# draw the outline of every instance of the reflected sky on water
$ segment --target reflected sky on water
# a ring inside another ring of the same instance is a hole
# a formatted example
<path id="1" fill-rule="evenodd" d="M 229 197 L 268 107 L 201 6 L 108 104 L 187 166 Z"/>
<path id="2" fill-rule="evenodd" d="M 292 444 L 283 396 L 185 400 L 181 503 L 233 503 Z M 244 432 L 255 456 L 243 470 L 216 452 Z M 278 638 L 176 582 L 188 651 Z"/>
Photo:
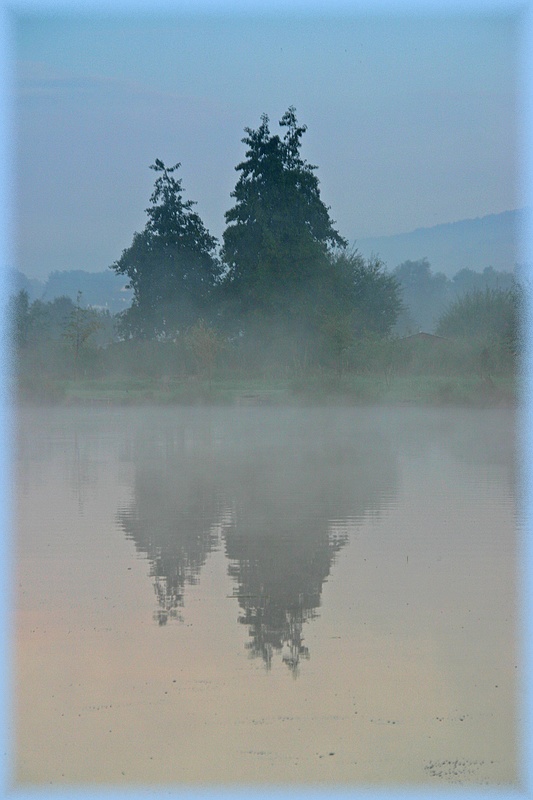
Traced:
<path id="1" fill-rule="evenodd" d="M 218 783 L 414 784 L 419 785 L 506 784 L 517 780 L 517 679 L 518 675 L 514 418 L 508 410 L 326 409 L 81 409 L 23 410 L 19 419 L 17 573 L 17 776 L 20 783 Z M 53 740 L 46 736 L 47 725 L 57 731 Z"/>

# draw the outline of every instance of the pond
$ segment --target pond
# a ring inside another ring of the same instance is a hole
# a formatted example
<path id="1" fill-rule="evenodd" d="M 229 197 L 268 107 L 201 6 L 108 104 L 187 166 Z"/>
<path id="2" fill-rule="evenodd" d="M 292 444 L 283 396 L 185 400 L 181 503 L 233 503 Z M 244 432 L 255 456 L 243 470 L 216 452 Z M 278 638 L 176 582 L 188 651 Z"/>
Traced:
<path id="1" fill-rule="evenodd" d="M 23 409 L 18 414 L 16 475 L 14 707 L 15 785 L 202 786 L 307 784 L 320 787 L 421 786 L 518 786 L 520 745 L 519 537 L 516 493 L 515 416 L 511 410 L 384 408 L 152 408 Z"/>

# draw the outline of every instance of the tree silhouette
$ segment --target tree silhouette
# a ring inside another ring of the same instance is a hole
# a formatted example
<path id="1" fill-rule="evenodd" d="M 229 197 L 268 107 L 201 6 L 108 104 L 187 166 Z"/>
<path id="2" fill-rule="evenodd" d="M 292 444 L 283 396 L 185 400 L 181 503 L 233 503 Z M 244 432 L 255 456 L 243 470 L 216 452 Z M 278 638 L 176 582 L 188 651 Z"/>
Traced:
<path id="1" fill-rule="evenodd" d="M 328 247 L 345 246 L 346 242 L 334 228 L 328 209 L 321 200 L 318 180 L 315 174 L 316 167 L 307 163 L 300 155 L 301 139 L 307 128 L 297 124 L 295 109 L 291 106 L 278 124 L 287 129 L 283 138 L 270 133 L 268 116 L 263 113 L 258 130 L 246 128 L 247 136 L 242 140 L 247 146 L 246 159 L 235 167 L 241 174 L 232 195 L 237 202 L 226 214 L 227 226 L 223 235 L 223 259 L 228 268 L 224 281 L 227 296 L 232 299 L 236 311 L 245 316 L 255 312 L 296 317 L 309 311 L 309 298 L 329 265 L 327 257 Z"/>
<path id="2" fill-rule="evenodd" d="M 134 234 L 132 243 L 112 266 L 117 273 L 127 275 L 134 294 L 132 306 L 121 314 L 121 330 L 123 335 L 144 338 L 175 334 L 193 323 L 208 306 L 214 286 L 221 272 L 221 267 L 215 253 L 216 240 L 208 232 L 198 214 L 193 209 L 194 201 L 183 199 L 182 181 L 174 176 L 181 164 L 168 167 L 157 158 L 151 168 L 158 174 L 150 201 L 151 205 L 146 209 L 148 220 L 143 232 Z"/>

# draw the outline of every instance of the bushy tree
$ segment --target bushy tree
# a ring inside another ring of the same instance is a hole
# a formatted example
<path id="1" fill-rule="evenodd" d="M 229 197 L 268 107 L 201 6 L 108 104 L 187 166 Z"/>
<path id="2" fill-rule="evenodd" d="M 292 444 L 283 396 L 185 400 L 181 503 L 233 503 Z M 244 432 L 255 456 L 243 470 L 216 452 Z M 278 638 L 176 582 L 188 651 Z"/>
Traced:
<path id="1" fill-rule="evenodd" d="M 474 338 L 490 340 L 499 339 L 507 344 L 510 350 L 516 351 L 519 345 L 522 299 L 520 288 L 516 286 L 511 290 L 487 289 L 483 291 L 477 290 L 468 293 L 452 303 L 440 319 L 437 328 L 437 333 L 442 336 L 462 338 Z"/>
<path id="2" fill-rule="evenodd" d="M 180 164 L 168 167 L 157 158 L 151 168 L 158 174 L 150 201 L 151 205 L 146 210 L 148 221 L 143 231 L 134 233 L 132 244 L 112 266 L 117 273 L 126 275 L 134 294 L 132 305 L 121 317 L 121 330 L 123 335 L 144 338 L 173 335 L 189 326 L 208 306 L 214 286 L 221 273 L 221 267 L 215 252 L 216 240 L 208 232 L 198 214 L 193 211 L 193 201 L 183 199 L 182 181 L 174 175 Z"/>
<path id="3" fill-rule="evenodd" d="M 352 349 L 361 349 L 361 339 L 383 339 L 389 336 L 402 307 L 398 282 L 394 276 L 387 272 L 384 264 L 378 257 L 364 258 L 358 251 L 345 249 L 330 256 L 331 268 L 316 306 L 316 311 L 321 321 L 320 329 L 322 336 L 321 349 L 323 357 L 332 364 L 340 376 L 347 365 L 354 362 Z"/>
<path id="4" fill-rule="evenodd" d="M 508 373 L 514 369 L 520 348 L 523 304 L 523 291 L 517 284 L 512 290 L 487 289 L 470 292 L 455 301 L 442 316 L 437 327 L 437 333 L 458 340 L 458 345 L 462 350 L 462 364 L 468 364 L 471 372 L 476 373 L 486 381 L 492 384 L 492 376 L 499 373 Z"/>
<path id="5" fill-rule="evenodd" d="M 333 303 L 350 313 L 354 334 L 358 336 L 370 334 L 384 336 L 389 335 L 402 308 L 400 286 L 396 276 L 388 272 L 383 261 L 374 255 L 366 259 L 357 251 L 346 250 L 332 256 L 333 274 L 333 291 L 337 295 Z"/>

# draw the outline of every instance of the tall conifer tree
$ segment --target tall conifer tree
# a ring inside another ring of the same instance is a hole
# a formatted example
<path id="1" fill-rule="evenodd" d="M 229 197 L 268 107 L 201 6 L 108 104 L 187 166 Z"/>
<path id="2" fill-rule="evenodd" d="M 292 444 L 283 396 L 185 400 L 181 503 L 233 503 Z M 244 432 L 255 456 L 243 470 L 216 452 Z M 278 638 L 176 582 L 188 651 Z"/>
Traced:
<path id="1" fill-rule="evenodd" d="M 247 146 L 246 159 L 236 166 L 241 175 L 232 194 L 236 203 L 225 215 L 227 226 L 223 235 L 223 259 L 226 265 L 225 288 L 242 315 L 254 312 L 296 317 L 304 315 L 312 296 L 319 288 L 329 268 L 328 252 L 332 248 L 348 244 L 335 229 L 326 206 L 321 199 L 315 168 L 301 157 L 301 140 L 307 126 L 298 126 L 294 107 L 290 107 L 278 124 L 287 130 L 282 138 L 270 133 L 268 116 L 263 113 L 258 130 L 246 128 L 246 137 L 242 140 Z"/>
<path id="2" fill-rule="evenodd" d="M 132 243 L 112 267 L 117 273 L 127 275 L 134 294 L 132 306 L 122 315 L 123 334 L 145 338 L 164 335 L 172 335 L 193 323 L 206 309 L 214 286 L 221 272 L 221 267 L 215 253 L 216 240 L 208 232 L 198 214 L 193 209 L 194 201 L 183 199 L 182 181 L 173 176 L 180 164 L 168 167 L 157 158 L 151 168 L 158 173 L 147 214 L 149 219 L 143 231 L 134 235 Z"/>

